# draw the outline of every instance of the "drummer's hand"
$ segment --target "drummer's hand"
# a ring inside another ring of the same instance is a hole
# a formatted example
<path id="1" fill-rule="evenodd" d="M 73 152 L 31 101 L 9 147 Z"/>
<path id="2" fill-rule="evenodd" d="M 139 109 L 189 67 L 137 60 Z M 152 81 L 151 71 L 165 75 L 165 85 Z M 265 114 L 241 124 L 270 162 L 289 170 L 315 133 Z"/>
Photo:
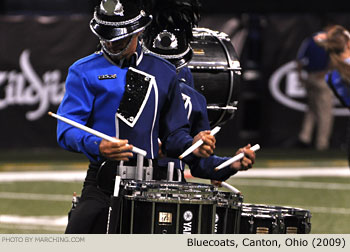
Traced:
<path id="1" fill-rule="evenodd" d="M 121 140 L 118 142 L 112 142 L 102 139 L 102 140 L 99 146 L 99 150 L 102 156 L 106 157 L 108 159 L 118 161 L 128 161 L 131 156 L 132 158 L 133 154 L 131 151 L 133 147 L 132 145 L 126 145 L 128 144 L 128 140 Z"/>
<path id="2" fill-rule="evenodd" d="M 162 142 L 158 139 L 159 148 L 158 153 L 158 159 L 163 158 L 165 157 L 164 153 L 163 153 L 161 148 L 162 146 Z"/>
<path id="3" fill-rule="evenodd" d="M 211 184 L 217 187 L 222 187 L 222 181 L 212 180 L 211 179 Z"/>
<path id="4" fill-rule="evenodd" d="M 249 144 L 244 147 L 239 149 L 236 153 L 236 155 L 240 153 L 244 152 L 244 158 L 231 164 L 231 168 L 237 171 L 247 170 L 253 167 L 253 165 L 255 162 L 255 152 L 251 150 L 250 149 L 251 145 Z"/>
<path id="5" fill-rule="evenodd" d="M 322 42 L 326 40 L 327 38 L 327 33 L 325 32 L 321 32 L 317 34 L 312 38 L 317 42 Z"/>
<path id="6" fill-rule="evenodd" d="M 193 151 L 193 154 L 199 157 L 203 157 L 206 158 L 213 154 L 215 147 L 216 140 L 214 136 L 210 135 L 210 132 L 212 132 L 208 130 L 206 131 L 202 131 L 195 136 L 192 143 L 193 144 L 201 139 L 202 139 L 203 143 L 202 145 Z"/>

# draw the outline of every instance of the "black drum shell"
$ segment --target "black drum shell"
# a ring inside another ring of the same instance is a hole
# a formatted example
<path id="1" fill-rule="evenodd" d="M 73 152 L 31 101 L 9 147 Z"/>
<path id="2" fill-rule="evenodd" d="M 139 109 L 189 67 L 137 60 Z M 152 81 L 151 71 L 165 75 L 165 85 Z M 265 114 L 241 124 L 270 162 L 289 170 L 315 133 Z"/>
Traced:
<path id="1" fill-rule="evenodd" d="M 213 233 L 213 213 L 215 210 L 215 202 L 204 204 L 201 202 L 188 202 L 173 202 L 165 201 L 163 202 L 150 200 L 126 199 L 123 202 L 123 216 L 121 224 L 121 233 L 148 234 L 209 234 Z M 186 220 L 184 216 L 188 212 L 192 213 L 192 217 Z M 161 216 L 170 216 L 170 218 L 165 220 L 161 220 Z"/>
<path id="2" fill-rule="evenodd" d="M 224 107 L 231 106 L 237 106 L 239 91 L 239 87 L 241 76 L 239 61 L 234 48 L 229 38 L 226 34 L 217 32 L 208 29 L 198 28 L 193 29 L 194 40 L 190 42 L 194 53 L 192 58 L 188 65 L 191 70 L 193 76 L 195 89 L 201 93 L 206 99 L 208 106 Z M 227 110 L 223 109 L 219 110 L 208 109 L 208 115 L 211 127 L 223 124 L 234 117 L 234 110 Z"/>
<path id="3" fill-rule="evenodd" d="M 276 234 L 280 233 L 278 229 L 277 221 L 278 221 L 276 216 L 265 214 L 258 214 L 248 213 L 243 210 L 241 215 L 240 224 L 240 229 L 239 233 L 244 234 Z"/>
<path id="4" fill-rule="evenodd" d="M 295 208 L 287 206 L 275 206 L 259 204 L 243 204 L 242 209 L 241 221 L 240 228 L 240 233 L 256 233 L 262 230 L 268 230 L 268 233 L 289 234 L 309 234 L 311 231 L 311 214 L 308 210 L 299 208 Z"/>
<path id="5" fill-rule="evenodd" d="M 232 234 L 239 233 L 241 215 L 243 198 L 242 196 L 231 192 L 219 192 L 216 197 L 217 197 L 217 202 L 215 220 L 215 234 Z"/>
<path id="6" fill-rule="evenodd" d="M 124 189 L 125 194 L 122 199 L 121 214 L 119 225 L 118 232 L 123 233 L 146 234 L 180 234 L 184 233 L 193 234 L 199 233 L 206 234 L 210 234 L 214 232 L 214 218 L 217 200 L 215 199 L 216 191 L 212 185 L 193 183 L 170 182 L 162 181 L 129 181 L 124 185 Z"/>

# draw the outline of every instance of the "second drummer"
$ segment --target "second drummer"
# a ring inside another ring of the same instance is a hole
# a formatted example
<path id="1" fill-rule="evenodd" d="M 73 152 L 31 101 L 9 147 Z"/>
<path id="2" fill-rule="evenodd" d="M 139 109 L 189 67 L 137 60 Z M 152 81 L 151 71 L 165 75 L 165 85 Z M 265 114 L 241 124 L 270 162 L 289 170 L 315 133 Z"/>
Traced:
<path id="1" fill-rule="evenodd" d="M 152 22 L 146 29 L 143 35 L 143 41 L 147 51 L 167 60 L 172 63 L 176 67 L 178 75 L 180 89 L 190 123 L 190 133 L 193 137 L 201 131 L 210 130 L 210 125 L 207 112 L 207 105 L 205 97 L 195 90 L 192 75 L 190 70 L 186 65 L 191 60 L 193 53 L 190 44 L 191 39 L 193 38 L 192 29 L 197 25 L 199 17 L 198 8 L 196 1 L 174 1 L 154 0 L 152 5 L 148 7 L 154 18 Z M 238 161 L 223 169 L 216 171 L 213 169 L 230 158 L 224 157 L 220 157 L 213 155 L 208 158 L 197 159 L 187 163 L 193 176 L 205 179 L 210 179 L 218 181 L 224 181 L 241 170 L 247 170 L 253 167 L 255 160 L 255 153 L 249 149 L 252 146 L 248 145 L 236 151 L 236 154 L 244 152 L 246 156 L 240 161 Z M 169 162 L 174 162 L 176 169 L 181 170 L 183 175 L 185 164 L 178 159 L 166 158 L 158 160 L 158 165 L 163 168 L 161 171 L 165 172 Z M 178 172 L 174 172 L 174 180 L 178 180 L 177 176 Z M 163 179 L 167 176 L 163 174 Z"/>
<path id="2" fill-rule="evenodd" d="M 102 50 L 96 53 L 79 60 L 70 67 L 66 82 L 66 92 L 58 110 L 58 114 L 111 136 L 115 136 L 119 139 L 128 139 L 113 143 L 107 141 L 62 122 L 58 122 L 57 135 L 58 143 L 64 148 L 71 151 L 84 153 L 89 159 L 90 163 L 79 204 L 72 213 L 65 233 L 106 233 L 108 207 L 110 203 L 110 195 L 100 190 L 97 183 L 97 175 L 100 165 L 107 160 L 124 160 L 133 163 L 132 145 L 147 151 L 146 159 L 155 159 L 158 155 L 158 137 L 163 142 L 162 151 L 169 156 L 176 157 L 200 138 L 205 143 L 187 158 L 194 160 L 196 156 L 207 157 L 211 155 L 215 146 L 215 138 L 211 136 L 209 131 L 202 132 L 193 139 L 189 134 L 189 127 L 177 79 L 175 68 L 169 62 L 144 53 L 137 39 L 143 30 L 151 21 L 151 16 L 145 13 L 140 6 L 140 1 L 134 0 L 103 0 L 96 10 L 90 24 L 92 31 L 101 41 Z"/>

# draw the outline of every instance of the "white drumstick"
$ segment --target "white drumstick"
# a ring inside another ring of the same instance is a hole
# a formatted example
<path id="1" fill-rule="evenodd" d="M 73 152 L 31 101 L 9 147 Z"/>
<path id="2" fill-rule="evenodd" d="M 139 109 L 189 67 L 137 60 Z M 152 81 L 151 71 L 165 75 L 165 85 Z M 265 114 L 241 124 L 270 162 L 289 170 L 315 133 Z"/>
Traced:
<path id="1" fill-rule="evenodd" d="M 203 140 L 200 139 L 200 140 L 195 143 L 180 155 L 179 157 L 180 161 L 182 159 L 191 153 L 196 149 L 202 145 L 203 144 Z M 217 126 L 212 130 L 211 131 L 210 135 L 214 135 L 213 136 L 220 131 L 221 127 Z"/>
<path id="2" fill-rule="evenodd" d="M 216 167 L 215 170 L 218 170 L 230 165 L 231 164 L 234 162 L 235 162 L 243 158 L 244 157 L 244 153 L 242 153 L 244 152 L 240 153 L 228 160 Z M 260 145 L 258 144 L 255 145 L 250 148 L 250 150 L 253 150 L 254 152 L 260 149 Z"/>
<path id="3" fill-rule="evenodd" d="M 119 195 L 120 185 L 121 181 L 121 177 L 117 175 L 115 178 L 114 192 L 113 195 L 114 197 L 118 197 Z"/>
<path id="4" fill-rule="evenodd" d="M 95 130 L 76 122 L 64 117 L 63 117 L 51 112 L 48 112 L 49 115 L 66 123 L 85 131 L 94 135 L 101 138 L 111 142 L 118 142 L 121 140 L 116 139 L 105 134 Z M 141 156 L 146 156 L 147 152 L 146 151 L 141 149 L 134 146 L 133 145 L 132 152 L 139 154 L 143 155 Z"/>
<path id="5" fill-rule="evenodd" d="M 241 194 L 241 192 L 236 188 L 229 184 L 225 182 L 221 182 L 221 186 L 226 188 L 232 192 L 236 193 L 237 194 Z"/>

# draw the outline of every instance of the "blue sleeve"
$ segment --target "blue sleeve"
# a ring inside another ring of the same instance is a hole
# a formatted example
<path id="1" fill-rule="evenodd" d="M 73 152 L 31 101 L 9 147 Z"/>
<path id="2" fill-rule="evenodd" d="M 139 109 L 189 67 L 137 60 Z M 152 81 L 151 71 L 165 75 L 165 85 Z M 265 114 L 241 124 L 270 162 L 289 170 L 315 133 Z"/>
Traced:
<path id="1" fill-rule="evenodd" d="M 80 71 L 74 67 L 70 67 L 65 86 L 66 91 L 57 113 L 62 116 L 84 125 L 87 125 L 93 105 L 94 99 L 93 91 L 89 85 L 87 80 L 83 75 L 83 71 Z M 102 139 L 91 134 L 70 125 L 58 120 L 57 127 L 57 140 L 59 145 L 63 148 L 70 151 L 83 153 L 92 161 L 98 161 L 99 151 L 99 145 Z"/>
<path id="2" fill-rule="evenodd" d="M 167 103 L 162 110 L 161 114 L 160 123 L 160 130 L 159 135 L 162 142 L 162 151 L 169 157 L 177 158 L 180 155 L 190 146 L 192 145 L 193 138 L 189 134 L 190 129 L 189 122 L 187 119 L 186 112 L 184 107 L 182 98 L 177 81 L 177 77 L 175 74 L 167 98 Z"/>
<path id="3" fill-rule="evenodd" d="M 193 111 L 193 117 L 192 115 L 190 119 L 191 127 L 191 135 L 193 136 L 197 135 L 200 131 L 210 130 L 210 125 L 207 110 L 207 106 L 206 99 L 202 95 L 197 92 L 196 93 L 196 106 L 199 106 L 199 108 Z"/>
<path id="4" fill-rule="evenodd" d="M 342 104 L 344 106 L 350 108 L 350 83 L 345 82 L 341 77 L 339 73 L 335 70 L 326 75 L 326 81 L 328 85 L 329 85 L 335 95 Z"/>
<path id="5" fill-rule="evenodd" d="M 308 49 L 310 44 L 310 38 L 306 38 L 308 39 L 304 39 L 301 44 L 298 50 L 296 59 L 300 61 L 303 61 L 307 54 Z"/>
<path id="6" fill-rule="evenodd" d="M 185 66 L 186 67 L 181 68 L 178 74 L 178 78 L 181 80 L 182 78 L 186 84 L 187 85 L 191 87 L 192 88 L 194 88 L 194 83 L 193 76 L 189 68 Z"/>
<path id="7" fill-rule="evenodd" d="M 210 179 L 220 181 L 225 181 L 231 176 L 237 173 L 238 172 L 232 169 L 228 166 L 223 168 L 218 171 L 214 171 L 214 168 L 221 164 L 229 159 L 228 157 L 219 157 L 215 155 L 209 156 L 211 157 L 197 159 L 196 161 L 189 165 L 190 170 L 192 175 L 195 177 L 206 179 Z"/>

